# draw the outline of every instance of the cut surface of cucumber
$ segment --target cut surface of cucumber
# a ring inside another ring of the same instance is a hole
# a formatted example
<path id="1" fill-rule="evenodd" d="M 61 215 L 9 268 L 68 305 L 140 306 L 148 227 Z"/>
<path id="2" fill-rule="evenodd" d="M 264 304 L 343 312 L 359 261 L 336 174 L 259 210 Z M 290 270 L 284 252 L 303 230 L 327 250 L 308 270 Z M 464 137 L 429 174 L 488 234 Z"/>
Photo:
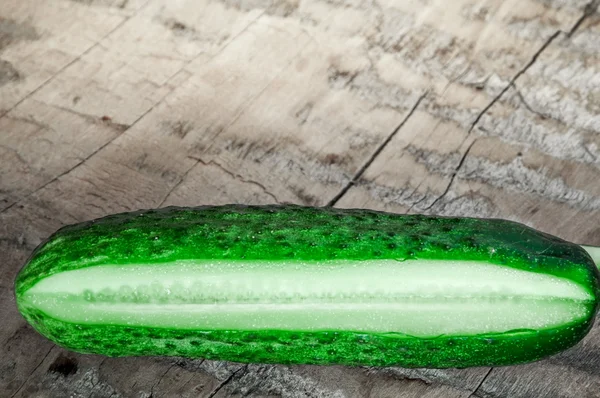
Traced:
<path id="1" fill-rule="evenodd" d="M 388 214 L 374 211 L 291 206 L 248 206 L 231 205 L 149 210 L 119 214 L 61 229 L 36 249 L 15 282 L 16 302 L 22 314 L 41 334 L 72 350 L 115 356 L 140 355 L 169 355 L 250 362 L 383 365 L 415 367 L 439 367 L 497 366 L 537 360 L 572 346 L 590 330 L 598 307 L 599 271 L 582 247 L 513 222 L 502 220 Z"/>
<path id="2" fill-rule="evenodd" d="M 433 337 L 442 334 L 477 334 L 524 329 L 551 328 L 573 320 L 584 318 L 593 299 L 589 292 L 567 279 L 478 262 L 427 260 L 410 260 L 400 263 L 396 260 L 366 260 L 358 262 L 349 261 L 313 262 L 232 262 L 218 261 L 202 263 L 186 262 L 159 265 L 97 266 L 55 274 L 38 282 L 22 299 L 61 321 L 97 324 L 113 324 L 212 330 L 257 330 L 264 329 L 310 331 L 346 330 L 387 333 L 398 331 L 414 336 Z"/>

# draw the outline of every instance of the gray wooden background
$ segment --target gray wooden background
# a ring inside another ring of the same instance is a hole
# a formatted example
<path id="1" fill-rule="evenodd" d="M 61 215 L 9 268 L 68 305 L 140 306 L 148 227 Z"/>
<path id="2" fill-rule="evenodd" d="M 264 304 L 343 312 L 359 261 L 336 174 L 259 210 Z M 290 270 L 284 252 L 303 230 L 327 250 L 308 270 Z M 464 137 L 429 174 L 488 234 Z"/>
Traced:
<path id="1" fill-rule="evenodd" d="M 544 361 L 517 367 L 440 370 L 377 369 L 340 367 L 250 365 L 167 358 L 110 358 L 72 353 L 59 348 L 32 330 L 16 312 L 13 295 L 13 278 L 36 245 L 61 226 L 117 212 L 162 206 L 237 203 L 292 203 L 382 209 L 386 211 L 509 218 L 575 242 L 600 245 L 600 1 L 573 0 L 0 0 L 0 397 L 382 397 L 415 398 L 600 397 L 600 326 L 575 348 Z"/>

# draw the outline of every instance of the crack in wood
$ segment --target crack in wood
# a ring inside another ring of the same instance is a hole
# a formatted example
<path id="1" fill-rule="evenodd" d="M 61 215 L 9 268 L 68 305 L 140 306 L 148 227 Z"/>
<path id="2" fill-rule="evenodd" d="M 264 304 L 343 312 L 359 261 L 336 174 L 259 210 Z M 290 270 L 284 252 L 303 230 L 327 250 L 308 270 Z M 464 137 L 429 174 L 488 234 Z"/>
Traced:
<path id="1" fill-rule="evenodd" d="M 536 52 L 525 66 L 517 72 L 509 82 L 488 104 L 477 116 L 471 125 L 463 142 L 466 140 L 480 120 L 505 93 L 512 87 L 516 88 L 515 82 L 536 62 L 539 57 L 560 34 L 565 34 L 568 36 L 570 35 L 561 30 L 558 30 L 548 38 L 540 48 Z M 450 181 L 443 193 L 428 206 L 423 210 L 429 210 L 447 194 L 453 183 L 458 172 L 471 148 L 476 141 L 475 139 L 464 153 L 457 167 L 450 177 Z M 600 5 L 600 0 L 594 0 L 586 6 L 584 16 L 587 14 L 591 15 L 593 12 L 590 13 L 589 9 L 595 10 L 599 3 Z M 534 111 L 527 105 L 519 91 L 517 89 L 517 93 L 527 109 L 541 116 L 539 113 Z M 582 20 L 581 20 L 570 30 L 573 31 L 581 24 Z"/>
<path id="2" fill-rule="evenodd" d="M 478 398 L 480 397 L 477 392 L 481 387 L 491 373 L 494 368 L 492 367 L 490 367 L 490 368 L 484 376 L 476 387 L 467 398 Z"/>
<path id="3" fill-rule="evenodd" d="M 563 123 L 560 121 L 533 109 L 528 103 L 521 92 L 517 87 L 516 84 L 514 84 L 512 85 L 520 101 L 525 107 L 528 111 L 538 116 L 543 119 L 548 119 L 550 118 L 555 120 L 558 122 Z"/>
<path id="4" fill-rule="evenodd" d="M 565 33 L 561 30 L 558 30 L 548 38 L 540 48 L 534 54 L 529 62 L 513 76 L 507 85 L 501 90 L 499 94 L 494 97 L 484 108 L 477 116 L 471 125 L 467 133 L 467 137 L 469 136 L 475 127 L 481 119 L 504 94 L 508 91 L 511 86 L 513 86 L 517 79 L 521 76 L 536 62 L 538 58 L 545 49 L 562 33 Z"/>
<path id="5" fill-rule="evenodd" d="M 8 114 L 22 103 L 45 87 L 59 75 L 76 63 L 83 57 L 99 46 L 101 46 L 101 42 L 107 38 L 119 29 L 140 12 L 146 5 L 150 3 L 150 0 L 148 0 L 130 15 L 126 17 L 112 29 L 92 45 L 78 55 L 72 60 L 59 69 L 58 71 L 48 78 L 37 87 L 22 98 L 0 115 L 0 119 Z"/>
<path id="6" fill-rule="evenodd" d="M 595 14 L 597 9 L 600 5 L 600 0 L 593 0 L 584 7 L 584 13 L 577 21 L 567 34 L 566 34 L 568 38 L 571 38 L 578 30 L 585 20 Z"/>
<path id="7" fill-rule="evenodd" d="M 201 159 L 192 158 L 196 161 L 190 168 L 187 169 L 179 180 L 168 192 L 158 205 L 157 208 L 161 208 L 168 199 L 173 192 L 184 182 L 188 175 L 198 164 L 203 163 Z"/>
<path id="8" fill-rule="evenodd" d="M 407 214 L 417 205 L 424 201 L 427 197 L 427 195 L 423 195 L 422 197 L 413 203 L 411 205 L 405 213 L 406 214 Z M 410 197 L 415 194 L 418 189 L 422 184 L 422 182 L 425 180 L 422 180 L 413 191 L 409 196 Z"/>
<path id="9" fill-rule="evenodd" d="M 254 185 L 260 188 L 263 192 L 269 196 L 277 203 L 281 203 L 276 196 L 272 193 L 261 183 L 257 181 L 253 180 L 249 180 L 244 178 L 239 174 L 234 173 L 230 171 L 218 163 L 213 160 L 207 162 L 198 157 L 192 156 L 187 157 L 196 161 L 196 163 L 186 171 L 178 183 L 174 186 L 160 203 L 159 207 L 163 205 L 174 190 L 183 182 L 186 177 L 198 164 L 202 164 L 204 166 L 214 166 L 218 168 L 234 179 L 239 181 L 243 183 Z"/>
<path id="10" fill-rule="evenodd" d="M 508 91 L 511 86 L 515 87 L 515 83 L 518 79 L 521 76 L 536 62 L 539 57 L 560 34 L 564 34 L 568 39 L 574 34 L 585 20 L 596 12 L 597 7 L 600 6 L 600 0 L 593 0 L 585 6 L 583 15 L 579 19 L 569 31 L 558 30 L 550 36 L 538 50 L 534 54 L 529 62 L 521 69 L 517 72 L 509 82 L 501 91 L 498 95 L 494 97 L 486 107 L 478 114 L 468 131 L 467 135 L 469 135 L 473 130 L 485 113 L 487 113 L 496 102 Z"/>
<path id="11" fill-rule="evenodd" d="M 551 120 L 562 125 L 567 125 L 564 121 L 555 116 L 551 114 L 546 114 L 533 108 L 528 102 L 522 92 L 518 87 L 515 81 L 512 86 L 519 100 L 528 111 L 538 116 L 544 120 Z M 579 128 L 583 131 L 592 131 L 585 128 Z"/>
<path id="12" fill-rule="evenodd" d="M 594 154 L 591 151 L 586 145 L 582 145 L 582 147 L 587 154 L 592 158 L 595 163 L 598 159 L 598 157 Z"/>
<path id="13" fill-rule="evenodd" d="M 235 371 L 225 380 L 214 389 L 207 397 L 208 398 L 212 398 L 222 389 L 234 379 L 238 373 L 242 372 L 243 373 L 247 372 L 248 366 L 247 364 L 246 364 Z"/>
<path id="14" fill-rule="evenodd" d="M 186 381 L 181 387 L 183 389 L 195 376 L 195 374 L 191 374 L 189 378 Z"/>
<path id="15" fill-rule="evenodd" d="M 125 128 L 121 130 L 117 130 L 117 135 L 94 151 L 71 168 L 60 174 L 36 189 L 30 193 L 19 199 L 0 211 L 0 215 L 19 203 L 27 199 L 55 181 L 68 174 L 83 164 L 122 135 L 126 134 L 128 130 L 134 126 L 148 114 L 155 109 L 155 107 L 162 103 L 168 94 L 168 93 L 151 106 L 129 125 Z M 46 104 L 81 116 L 90 116 L 58 106 Z M 177 72 L 172 76 L 176 75 L 184 69 L 187 65 L 185 65 Z M 117 126 L 125 126 L 120 124 L 112 123 Z M 194 60 L 190 60 L 188 64 L 192 62 Z M 4 116 L 3 114 L 0 119 Z"/>
<path id="16" fill-rule="evenodd" d="M 151 386 L 149 398 L 153 398 L 154 394 L 154 390 L 160 383 L 166 375 L 172 368 L 176 366 L 176 364 L 171 364 L 167 369 L 159 378 L 158 381 Z"/>
<path id="17" fill-rule="evenodd" d="M 449 191 L 455 179 L 455 178 L 463 164 L 471 149 L 477 141 L 479 139 L 474 139 L 465 151 L 460 160 L 457 166 L 451 175 L 450 180 L 442 194 L 435 199 L 432 203 L 423 209 L 425 211 L 430 209 L 446 195 Z"/>
<path id="18" fill-rule="evenodd" d="M 52 346 L 44 356 L 42 359 L 35 367 L 30 373 L 25 380 L 19 387 L 11 396 L 10 398 L 14 398 L 23 388 L 25 386 L 32 376 L 43 363 L 50 354 L 57 346 L 53 345 Z"/>
<path id="19" fill-rule="evenodd" d="M 254 185 L 260 188 L 266 194 L 272 198 L 277 203 L 281 203 L 274 194 L 267 190 L 265 186 L 257 181 L 244 179 L 241 175 L 235 174 L 228 170 L 218 163 L 212 160 L 207 163 L 207 165 L 213 165 L 221 169 L 221 170 L 235 179 L 237 179 L 242 182 Z"/>
<path id="20" fill-rule="evenodd" d="M 105 148 L 118 138 L 126 132 L 123 131 L 99 147 L 86 157 L 82 159 L 76 164 L 67 170 L 54 177 L 31 192 L 8 206 L 0 211 L 0 215 L 4 213 L 16 205 L 28 199 L 51 184 L 65 176 L 78 168 L 95 155 L 99 152 Z"/>
<path id="21" fill-rule="evenodd" d="M 268 194 L 272 195 L 270 192 L 266 191 L 265 186 L 256 181 L 252 181 L 244 180 L 241 176 L 223 168 L 224 167 L 214 161 L 205 162 L 200 159 L 196 159 L 196 163 L 184 172 L 182 176 L 179 180 L 169 191 L 162 201 L 161 200 L 161 205 L 165 203 L 173 192 L 188 178 L 188 174 L 200 163 L 207 165 L 211 164 L 219 168 L 224 172 L 230 176 L 243 182 L 257 185 L 259 187 Z M 465 177 L 465 173 L 466 169 L 470 166 L 472 158 L 471 157 L 467 160 L 465 160 L 469 152 L 475 141 L 473 141 L 460 159 L 458 164 L 452 173 L 452 168 L 447 169 L 446 173 L 451 172 L 450 179 L 445 191 L 442 196 L 436 199 L 432 205 L 435 205 L 435 201 L 441 200 L 448 193 L 451 188 L 454 181 L 459 172 L 462 174 L 460 176 L 461 180 Z M 398 131 L 394 130 L 391 135 L 381 146 L 380 144 L 381 149 L 374 154 L 367 163 L 364 168 L 359 175 L 355 175 L 353 179 L 345 186 L 343 192 L 340 193 L 339 198 L 334 198 L 335 202 L 330 205 L 335 205 L 337 202 L 339 200 L 348 192 L 350 188 L 360 180 L 362 176 L 380 154 L 386 145 L 393 139 L 393 135 Z M 239 373 L 242 369 L 241 367 L 227 377 L 227 379 L 219 385 L 212 391 L 210 396 L 213 397 L 219 393 L 219 391 L 226 387 L 230 383 L 234 382 L 234 385 L 230 385 L 231 388 L 237 388 L 238 385 L 246 382 L 248 376 L 243 373 Z M 470 126 L 468 134 L 476 127 L 479 127 L 478 124 L 485 113 L 489 111 L 496 102 L 503 100 L 501 97 L 509 90 L 511 85 L 516 88 L 515 82 L 520 76 L 518 73 L 511 81 L 505 89 L 495 98 L 492 101 L 486 109 L 481 113 L 479 115 L 471 126 Z M 468 395 L 473 398 L 478 397 L 481 395 L 487 395 L 484 388 L 483 390 L 481 387 L 487 379 L 493 369 L 494 368 L 490 368 L 488 372 L 481 380 L 478 386 L 471 392 L 465 390 L 465 395 Z M 587 12 L 589 6 L 590 8 L 592 3 L 598 4 L 599 0 L 595 0 L 586 6 L 586 11 L 582 17 L 580 18 L 567 35 L 569 37 L 582 26 L 586 18 L 593 14 Z M 416 205 L 422 203 L 425 199 L 429 200 L 433 198 L 427 194 L 422 197 L 414 202 L 409 209 L 409 211 Z M 524 101 L 521 93 L 517 89 L 517 94 L 521 99 L 524 105 L 524 107 L 535 113 L 537 113 Z M 421 181 L 408 197 L 411 198 L 411 201 L 415 200 L 413 195 L 419 195 L 417 192 L 421 185 L 422 181 Z M 152 388 L 154 389 L 158 389 L 161 382 L 171 368 L 169 368 Z M 582 147 L 587 151 L 590 156 L 593 156 L 590 151 L 594 149 L 592 146 L 590 150 L 586 146 Z M 240 32 L 237 35 L 241 35 L 254 21 L 253 21 Z M 550 37 L 550 42 L 556 38 L 561 32 L 557 32 L 555 37 Z M 243 157 L 246 157 L 250 151 L 251 147 L 250 145 Z M 227 43 L 218 51 L 223 51 L 223 48 L 230 44 L 232 40 Z M 184 385 L 189 383 L 193 378 L 193 374 L 186 382 Z M 527 68 L 532 65 L 528 65 L 521 73 L 521 75 L 527 71 Z M 536 56 L 543 51 L 545 51 L 545 47 L 540 50 L 540 52 L 534 56 Z M 89 159 L 82 159 L 81 162 L 84 163 Z M 449 86 L 448 84 L 444 89 L 442 95 Z M 80 178 L 76 176 L 69 176 L 69 178 L 78 178 Z M 465 140 L 459 148 L 463 148 L 462 147 L 466 141 Z M 459 154 L 456 154 L 455 162 L 458 158 Z M 114 392 L 110 395 L 112 396 L 118 394 Z M 8 111 L 5 114 L 0 111 L 0 115 L 5 115 Z M 102 361 L 98 366 L 98 370 L 102 364 Z M 35 373 L 35 369 L 30 375 L 31 376 Z M 401 128 L 401 125 L 397 127 L 397 130 Z M 448 174 L 444 175 L 444 180 L 448 175 Z M 30 381 L 26 381 L 26 383 L 31 383 L 31 379 Z M 159 391 L 155 394 L 161 395 Z M 102 46 L 100 42 L 97 46 Z M 102 153 L 101 157 L 104 157 L 104 153 Z M 154 106 L 148 111 L 149 113 Z M 407 116 L 411 117 L 412 113 Z M 155 392 L 152 390 L 151 395 Z M 465 127 L 469 127 L 468 123 Z M 503 97 L 506 99 L 507 95 Z M 142 117 L 143 116 L 148 113 L 146 112 Z M 542 61 L 540 59 L 540 64 Z M 55 77 L 50 77 L 51 79 Z M 164 389 L 164 384 L 162 389 Z M 100 388 L 98 386 L 96 389 Z M 261 155 L 265 156 L 266 154 Z M 260 18 L 260 16 L 256 19 Z M 565 33 L 564 31 L 561 33 Z M 182 68 L 180 71 L 184 69 Z M 432 195 L 434 198 L 436 197 Z M 20 389 L 23 387 L 22 385 Z"/>
<path id="22" fill-rule="evenodd" d="M 110 117 L 106 116 L 102 116 L 98 117 L 93 115 L 75 111 L 75 110 L 66 107 L 45 102 L 38 99 L 34 99 L 34 100 L 52 108 L 58 109 L 76 116 L 80 117 L 85 120 L 91 123 L 96 124 L 100 124 L 108 126 L 113 129 L 119 132 L 123 132 L 131 127 L 130 125 L 113 122 Z"/>
<path id="23" fill-rule="evenodd" d="M 168 94 L 166 94 L 161 98 L 128 126 L 124 129 L 116 136 L 108 142 L 93 152 L 70 169 L 53 178 L 49 181 L 33 191 L 1 210 L 0 215 L 24 200 L 30 197 L 52 183 L 80 166 L 119 137 L 136 124 L 159 105 L 165 99 Z M 148 1 L 133 14 L 120 23 L 119 25 L 104 36 L 96 43 L 58 71 L 58 72 L 22 99 L 0 116 L 0 119 L 5 116 L 23 102 L 45 86 L 59 74 L 84 56 L 96 47 L 100 45 L 100 42 L 110 35 L 138 13 L 142 9 L 150 2 Z M 254 19 L 218 51 L 220 52 L 258 20 L 264 13 L 264 11 Z M 176 76 L 202 54 L 191 59 L 176 72 L 172 77 Z M 89 116 L 63 107 L 51 105 L 57 108 L 82 116 Z M 270 195 L 276 200 L 275 196 L 271 194 Z M 163 203 L 168 198 L 164 198 Z M 122 125 L 114 124 L 120 126 Z"/>
<path id="24" fill-rule="evenodd" d="M 428 93 L 426 90 L 417 100 L 409 112 L 399 124 L 377 148 L 371 156 L 355 174 L 349 182 L 327 203 L 326 207 L 334 207 L 337 203 L 362 176 L 369 167 L 385 148 L 392 140 L 415 112 Z"/>

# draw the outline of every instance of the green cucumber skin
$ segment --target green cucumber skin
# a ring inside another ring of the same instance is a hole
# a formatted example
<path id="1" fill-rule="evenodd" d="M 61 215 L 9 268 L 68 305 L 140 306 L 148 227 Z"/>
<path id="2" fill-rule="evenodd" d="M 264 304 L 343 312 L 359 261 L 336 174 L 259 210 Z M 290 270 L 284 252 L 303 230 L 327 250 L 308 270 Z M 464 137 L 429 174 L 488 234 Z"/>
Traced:
<path id="1" fill-rule="evenodd" d="M 24 313 L 25 317 L 39 332 L 63 347 L 82 353 L 101 354 L 112 357 L 131 356 L 172 356 L 254 363 L 390 366 L 400 366 L 410 368 L 458 368 L 511 365 L 534 361 L 559 352 L 574 345 L 588 333 L 592 323 L 583 322 L 549 330 L 520 330 L 499 334 L 486 334 L 475 336 L 444 336 L 426 339 L 397 334 L 357 333 L 348 331 L 330 332 L 244 331 L 200 331 L 128 326 L 71 324 L 50 318 L 40 312 L 34 310 Z"/>
<path id="2" fill-rule="evenodd" d="M 492 219 L 455 218 L 414 215 L 399 215 L 367 210 L 300 207 L 292 205 L 253 206 L 228 205 L 191 208 L 173 207 L 119 214 L 62 228 L 36 249 L 17 277 L 15 284 L 16 301 L 22 314 L 40 333 L 61 345 L 75 351 L 113 356 L 164 355 L 229 360 L 241 362 L 368 365 L 379 366 L 431 367 L 435 368 L 507 365 L 533 361 L 569 348 L 585 336 L 591 327 L 598 308 L 599 273 L 589 255 L 579 246 L 511 221 Z M 588 317 L 577 322 L 546 330 L 521 330 L 473 336 L 441 336 L 434 338 L 419 338 L 397 333 L 359 333 L 351 331 L 296 332 L 271 330 L 251 331 L 188 330 L 110 325 L 73 324 L 54 319 L 34 308 L 22 305 L 20 297 L 38 281 L 56 273 L 102 264 L 156 264 L 183 259 L 246 260 L 352 260 L 397 259 L 480 260 L 529 271 L 553 275 L 572 280 L 589 291 L 595 299 L 589 306 Z"/>

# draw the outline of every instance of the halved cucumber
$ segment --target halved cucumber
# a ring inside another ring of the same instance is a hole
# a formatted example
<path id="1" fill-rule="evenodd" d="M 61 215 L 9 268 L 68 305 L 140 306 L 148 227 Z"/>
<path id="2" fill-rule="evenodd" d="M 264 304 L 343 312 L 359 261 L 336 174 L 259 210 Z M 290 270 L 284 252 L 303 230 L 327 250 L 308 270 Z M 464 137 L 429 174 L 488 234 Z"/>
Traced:
<path id="1" fill-rule="evenodd" d="M 17 304 L 22 314 L 36 329 L 55 342 L 73 350 L 114 356 L 133 355 L 171 355 L 252 362 L 389 365 L 416 367 L 458 367 L 511 364 L 535 360 L 572 346 L 589 331 L 598 306 L 599 273 L 588 253 L 580 247 L 513 222 L 503 220 L 396 215 L 372 211 L 290 206 L 231 206 L 172 208 L 121 214 L 61 229 L 36 250 L 16 280 Z"/>

